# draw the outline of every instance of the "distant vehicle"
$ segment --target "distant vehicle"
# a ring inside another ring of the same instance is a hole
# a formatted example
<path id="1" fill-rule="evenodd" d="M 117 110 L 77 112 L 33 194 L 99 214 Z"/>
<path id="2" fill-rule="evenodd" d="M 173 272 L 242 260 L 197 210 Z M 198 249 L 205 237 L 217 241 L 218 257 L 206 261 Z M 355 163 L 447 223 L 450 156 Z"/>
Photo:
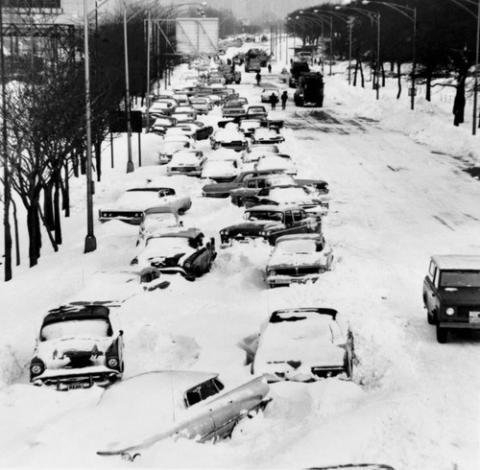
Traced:
<path id="1" fill-rule="evenodd" d="M 248 146 L 248 142 L 244 134 L 237 130 L 231 129 L 220 129 L 211 136 L 211 146 L 213 150 L 217 149 L 221 147 L 230 148 L 239 151 L 245 150 Z"/>
<path id="2" fill-rule="evenodd" d="M 257 162 L 250 163 L 242 165 L 242 169 L 245 170 L 251 169 L 259 171 L 273 171 L 280 170 L 284 172 L 285 174 L 293 176 L 297 174 L 297 169 L 295 164 L 292 159 L 288 155 L 284 154 L 268 154 L 259 158 Z"/>
<path id="3" fill-rule="evenodd" d="M 240 121 L 239 126 L 240 131 L 243 132 L 246 137 L 250 137 L 254 131 L 262 126 L 262 121 L 259 119 L 244 119 Z"/>
<path id="4" fill-rule="evenodd" d="M 206 114 L 210 111 L 212 110 L 213 106 L 211 101 L 210 98 L 206 97 L 191 97 L 190 100 L 190 104 L 195 111 L 199 114 Z"/>
<path id="5" fill-rule="evenodd" d="M 258 346 L 251 369 L 253 374 L 266 374 L 268 382 L 276 382 L 285 380 L 305 382 L 343 374 L 351 379 L 353 372 L 354 348 L 354 340 L 352 332 L 340 323 L 337 310 L 328 308 L 293 308 L 274 311 L 267 322 L 261 329 Z"/>
<path id="6" fill-rule="evenodd" d="M 99 210 L 99 218 L 100 222 L 104 222 L 112 220 L 118 220 L 135 225 L 139 225 L 143 218 L 143 214 L 146 209 L 157 207 L 168 208 L 181 214 L 190 209 L 192 203 L 189 196 L 178 196 L 173 188 L 169 187 L 138 187 L 129 189 L 113 204 L 111 208 Z"/>
<path id="7" fill-rule="evenodd" d="M 194 122 L 195 121 L 197 117 L 196 112 L 185 112 L 177 113 L 175 112 L 170 115 L 177 120 L 177 124 L 184 123 Z"/>
<path id="8" fill-rule="evenodd" d="M 448 339 L 448 332 L 455 330 L 480 330 L 480 255 L 437 255 L 431 257 L 428 271 L 423 284 L 423 299 L 424 305 L 427 310 L 427 319 L 429 324 L 436 325 L 436 338 L 439 343 L 446 343 Z"/>
<path id="9" fill-rule="evenodd" d="M 301 61 L 294 61 L 292 64 L 290 71 L 289 82 L 289 86 L 293 88 L 297 87 L 298 80 L 301 74 L 310 72 L 310 69 L 308 63 Z"/>
<path id="10" fill-rule="evenodd" d="M 298 86 L 294 94 L 294 102 L 296 106 L 316 106 L 321 107 L 323 106 L 324 92 L 324 85 L 322 73 L 315 72 L 317 73 L 307 73 L 301 74 L 298 80 Z"/>
<path id="11" fill-rule="evenodd" d="M 228 438 L 239 421 L 265 408 L 270 401 L 268 385 L 262 376 L 237 386 L 225 386 L 216 373 L 172 370 L 149 372 L 134 376 L 104 392 L 97 406 L 100 412 L 119 419 L 105 423 L 105 432 L 116 445 L 113 449 L 98 451 L 97 454 L 102 456 L 121 455 L 131 460 L 143 450 L 164 439 L 181 437 L 204 442 Z M 125 422 L 136 422 L 136 427 L 124 426 Z M 142 399 L 132 399 L 132 397 L 142 397 Z"/>
<path id="12" fill-rule="evenodd" d="M 183 224 L 178 215 L 178 213 L 168 208 L 158 207 L 160 208 L 154 208 L 146 209 L 143 214 L 142 220 L 140 224 L 137 245 L 144 245 L 146 240 L 150 237 L 182 229 Z"/>
<path id="13" fill-rule="evenodd" d="M 173 114 L 185 114 L 183 113 L 192 114 L 193 116 L 194 121 L 197 117 L 197 113 L 195 109 L 192 106 L 188 105 L 179 105 L 174 108 Z"/>
<path id="14" fill-rule="evenodd" d="M 309 51 L 300 51 L 295 54 L 295 59 L 299 61 L 308 62 L 312 59 L 312 53 Z"/>
<path id="15" fill-rule="evenodd" d="M 271 95 L 273 94 L 277 96 L 277 98 L 280 98 L 280 91 L 278 87 L 273 85 L 269 85 L 264 87 L 261 93 L 261 102 L 264 103 L 269 103 Z"/>
<path id="16" fill-rule="evenodd" d="M 168 116 L 172 114 L 173 110 L 176 105 L 177 102 L 175 100 L 165 99 L 161 99 L 163 100 L 158 100 L 153 102 L 150 106 L 149 111 L 149 113 L 153 114 L 156 113 L 160 113 Z"/>
<path id="17" fill-rule="evenodd" d="M 263 191 L 267 192 L 269 188 L 281 185 L 294 185 L 295 181 L 292 176 L 284 174 L 283 172 L 271 173 L 264 172 L 257 176 L 247 179 L 244 186 L 230 190 L 231 202 L 239 207 L 244 206 L 248 208 L 256 205 L 260 205 L 260 201 L 264 199 L 259 196 Z"/>
<path id="18" fill-rule="evenodd" d="M 257 49 L 249 49 L 245 55 L 244 63 L 245 65 L 245 73 L 254 72 L 261 72 L 262 63 L 260 55 L 260 51 Z"/>
<path id="19" fill-rule="evenodd" d="M 249 119 L 267 119 L 268 115 L 268 113 L 264 106 L 260 106 L 256 105 L 258 106 L 249 106 L 246 111 L 245 117 Z"/>
<path id="20" fill-rule="evenodd" d="M 204 234 L 199 230 L 195 228 L 181 230 L 162 234 L 147 238 L 144 247 L 138 255 L 132 260 L 132 264 L 137 265 L 142 268 L 147 267 L 153 267 L 164 273 L 179 273 L 187 279 L 192 281 L 210 271 L 212 265 L 217 255 L 215 249 L 215 241 L 212 237 L 208 242 L 204 243 Z"/>
<path id="21" fill-rule="evenodd" d="M 43 320 L 32 360 L 30 364 L 30 381 L 35 385 L 54 385 L 60 390 L 83 388 L 88 388 L 95 384 L 105 386 L 121 378 L 124 370 L 123 347 L 123 330 L 117 330 L 112 322 L 109 308 L 105 305 L 87 302 L 77 302 L 50 310 Z"/>
<path id="22" fill-rule="evenodd" d="M 167 175 L 182 174 L 192 176 L 201 176 L 203 165 L 205 161 L 205 158 L 202 151 L 180 151 L 173 154 L 171 161 L 167 165 Z"/>
<path id="23" fill-rule="evenodd" d="M 189 103 L 189 101 L 188 94 L 182 93 L 174 93 L 174 94 L 172 97 L 177 101 L 179 105 L 188 105 Z"/>
<path id="24" fill-rule="evenodd" d="M 246 113 L 244 103 L 235 99 L 226 101 L 222 109 L 222 116 L 225 118 L 230 118 L 243 117 Z"/>
<path id="25" fill-rule="evenodd" d="M 252 144 L 278 144 L 284 142 L 285 138 L 278 132 L 269 129 L 263 128 L 259 128 L 254 131 L 252 137 Z"/>
<path id="26" fill-rule="evenodd" d="M 322 234 L 305 233 L 301 234 L 288 235 L 280 237 L 276 240 L 276 244 L 267 264 L 265 274 L 265 281 L 269 287 L 288 286 L 294 283 L 304 283 L 308 281 L 314 281 L 318 280 L 321 274 L 330 269 L 333 261 L 333 254 L 332 250 L 326 243 Z"/>
<path id="27" fill-rule="evenodd" d="M 173 154 L 181 150 L 188 149 L 192 147 L 193 143 L 192 139 L 182 132 L 182 133 L 171 134 L 170 136 L 166 137 L 160 146 L 157 155 L 158 161 L 161 165 L 169 163 L 171 161 Z"/>
<path id="28" fill-rule="evenodd" d="M 150 128 L 150 132 L 152 132 L 156 133 L 160 135 L 164 135 L 166 133 L 167 129 L 176 125 L 176 120 L 171 118 L 172 117 L 165 116 L 163 117 L 158 117 L 153 120 L 153 123 Z"/>
<path id="29" fill-rule="evenodd" d="M 285 207 L 273 205 L 261 205 L 246 210 L 244 216 L 245 222 L 243 222 L 229 226 L 221 230 L 220 234 L 222 246 L 229 245 L 233 240 L 242 241 L 255 238 L 263 238 L 273 245 L 278 237 L 289 234 L 304 233 L 321 233 L 321 222 L 319 218 L 310 216 L 302 209 L 289 206 Z"/>
<path id="30" fill-rule="evenodd" d="M 205 164 L 202 171 L 202 178 L 208 178 L 218 183 L 227 182 L 233 181 L 238 173 L 238 168 L 236 162 L 231 160 L 209 160 Z"/>

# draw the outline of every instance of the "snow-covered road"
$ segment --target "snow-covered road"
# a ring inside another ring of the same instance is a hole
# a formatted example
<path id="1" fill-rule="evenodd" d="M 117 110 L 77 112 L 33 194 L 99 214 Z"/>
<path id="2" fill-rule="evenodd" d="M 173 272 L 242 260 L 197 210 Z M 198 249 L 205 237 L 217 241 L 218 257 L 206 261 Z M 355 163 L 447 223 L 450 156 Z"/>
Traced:
<path id="1" fill-rule="evenodd" d="M 273 115 L 286 119 L 285 146 L 299 167 L 299 177 L 327 179 L 331 192 L 331 210 L 324 223 L 324 234 L 336 253 L 334 268 L 313 285 L 267 290 L 261 275 L 271 248 L 260 241 L 221 250 L 211 273 L 193 283 L 175 277 L 168 290 L 143 293 L 128 265 L 135 252 L 136 228 L 115 221 L 96 227 L 99 250 L 87 256 L 81 254 L 84 215 L 83 188 L 79 185 L 72 219 L 66 224 L 66 244 L 60 253 L 42 258 L 39 267 L 19 274 L 11 284 L 0 286 L 4 320 L 0 338 L 0 365 L 2 369 L 0 396 L 0 465 L 113 467 L 133 465 L 120 460 L 97 457 L 94 452 L 109 442 L 108 428 L 127 425 L 120 412 L 107 417 L 96 412 L 100 389 L 62 393 L 29 386 L 26 369 L 40 321 L 47 308 L 73 299 L 128 298 L 119 312 L 126 339 L 126 377 L 146 371 L 174 368 L 218 371 L 227 382 L 242 382 L 251 378 L 240 343 L 255 332 L 276 306 L 330 306 L 339 309 L 348 319 L 355 334 L 358 363 L 353 382 L 331 379 L 312 384 L 279 383 L 272 387 L 273 401 L 261 416 L 241 423 L 230 440 L 213 445 L 166 441 L 151 448 L 134 465 L 164 467 L 221 467 L 296 468 L 367 461 L 388 463 L 398 470 L 453 470 L 477 470 L 480 461 L 479 444 L 480 336 L 472 334 L 455 335 L 447 345 L 438 345 L 422 305 L 421 290 L 429 256 L 434 253 L 475 253 L 479 251 L 480 183 L 461 170 L 459 160 L 444 154 L 446 134 L 428 140 L 428 128 L 414 139 L 406 124 L 410 115 L 394 101 L 375 107 L 371 96 L 348 87 L 340 76 L 326 77 L 326 97 L 324 110 L 297 109 L 290 102 L 286 112 L 276 111 Z M 176 177 L 191 193 L 194 206 L 184 217 L 185 224 L 201 228 L 207 236 L 217 236 L 221 228 L 239 219 L 243 211 L 226 201 L 201 198 L 201 180 Z M 96 207 L 115 199 L 128 178 L 123 175 L 123 163 L 105 173 L 104 182 L 97 186 Z M 132 176 L 139 181 L 165 172 L 154 162 L 156 136 L 146 135 L 144 145 L 145 166 Z M 258 102 L 261 89 L 253 86 L 253 74 L 244 75 L 244 83 L 236 88 L 253 103 Z M 430 107 L 411 114 L 422 126 L 428 119 Z M 118 158 L 125 158 L 125 141 L 116 141 Z M 383 109 L 389 106 L 398 118 L 381 119 Z M 221 116 L 218 109 L 205 119 L 214 122 Z M 451 140 L 458 139 L 457 130 L 451 129 Z M 276 82 L 276 74 L 263 80 Z"/>

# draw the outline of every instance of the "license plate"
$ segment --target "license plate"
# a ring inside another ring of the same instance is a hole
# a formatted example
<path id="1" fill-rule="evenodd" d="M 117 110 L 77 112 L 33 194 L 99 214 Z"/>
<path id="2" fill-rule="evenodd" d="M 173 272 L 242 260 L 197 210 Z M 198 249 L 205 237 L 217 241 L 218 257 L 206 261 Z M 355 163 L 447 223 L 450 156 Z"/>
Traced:
<path id="1" fill-rule="evenodd" d="M 480 311 L 470 311 L 469 314 L 469 322 L 471 323 L 480 324 Z"/>

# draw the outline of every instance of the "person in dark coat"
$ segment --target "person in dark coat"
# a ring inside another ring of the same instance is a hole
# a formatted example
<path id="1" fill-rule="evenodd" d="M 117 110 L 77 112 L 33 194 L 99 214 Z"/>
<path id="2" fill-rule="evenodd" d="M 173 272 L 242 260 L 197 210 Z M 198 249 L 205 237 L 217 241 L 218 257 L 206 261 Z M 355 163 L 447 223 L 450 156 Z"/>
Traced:
<path id="1" fill-rule="evenodd" d="M 279 100 L 278 96 L 274 93 L 272 93 L 269 100 L 271 105 L 271 109 L 274 110 L 276 109 L 276 104 L 277 104 Z"/>
<path id="2" fill-rule="evenodd" d="M 269 62 L 267 69 L 268 69 L 268 73 L 271 73 L 272 69 L 272 67 L 270 63 Z"/>
<path id="3" fill-rule="evenodd" d="M 284 110 L 286 109 L 286 105 L 288 98 L 288 94 L 286 90 L 284 90 L 281 96 L 282 110 Z"/>
<path id="4" fill-rule="evenodd" d="M 257 84 L 257 86 L 260 86 L 261 80 L 261 76 L 260 72 L 257 72 L 256 76 L 255 76 Z"/>

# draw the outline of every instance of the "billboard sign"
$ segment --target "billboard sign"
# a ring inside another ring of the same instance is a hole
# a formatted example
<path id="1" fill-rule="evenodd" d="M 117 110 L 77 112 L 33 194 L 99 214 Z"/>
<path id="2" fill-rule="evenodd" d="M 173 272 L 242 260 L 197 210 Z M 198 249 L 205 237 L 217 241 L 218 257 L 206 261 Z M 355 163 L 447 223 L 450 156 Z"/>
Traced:
<path id="1" fill-rule="evenodd" d="M 201 18 L 177 18 L 175 22 L 176 24 L 176 46 L 178 54 L 193 56 L 206 55 L 212 55 L 216 54 L 218 49 L 219 27 L 219 23 L 218 18 Z"/>

